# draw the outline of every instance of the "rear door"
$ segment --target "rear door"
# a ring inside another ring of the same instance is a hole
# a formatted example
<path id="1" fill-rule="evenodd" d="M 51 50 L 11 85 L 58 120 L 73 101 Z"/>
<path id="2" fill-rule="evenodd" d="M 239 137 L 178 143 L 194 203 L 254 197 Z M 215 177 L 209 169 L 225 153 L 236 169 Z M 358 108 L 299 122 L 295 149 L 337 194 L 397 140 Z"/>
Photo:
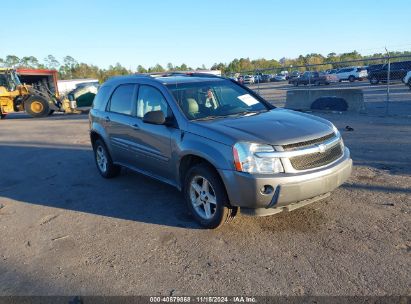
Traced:
<path id="1" fill-rule="evenodd" d="M 122 84 L 117 87 L 112 94 L 108 104 L 106 114 L 104 118 L 106 127 L 107 134 L 108 134 L 112 157 L 114 162 L 128 164 L 130 157 L 130 142 L 133 129 L 133 117 L 135 106 L 136 92 L 137 84 Z"/>

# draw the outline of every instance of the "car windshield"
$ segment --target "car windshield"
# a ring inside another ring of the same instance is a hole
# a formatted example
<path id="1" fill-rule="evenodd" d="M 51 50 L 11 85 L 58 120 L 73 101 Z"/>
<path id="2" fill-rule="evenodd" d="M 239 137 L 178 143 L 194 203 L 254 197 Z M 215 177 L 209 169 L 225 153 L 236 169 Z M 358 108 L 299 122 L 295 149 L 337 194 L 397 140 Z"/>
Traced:
<path id="1" fill-rule="evenodd" d="M 239 115 L 247 115 L 258 112 L 269 110 L 269 107 L 252 95 L 245 89 L 227 80 L 211 81 L 189 83 L 169 84 L 167 85 L 181 109 L 189 120 L 212 119 L 223 117 Z"/>

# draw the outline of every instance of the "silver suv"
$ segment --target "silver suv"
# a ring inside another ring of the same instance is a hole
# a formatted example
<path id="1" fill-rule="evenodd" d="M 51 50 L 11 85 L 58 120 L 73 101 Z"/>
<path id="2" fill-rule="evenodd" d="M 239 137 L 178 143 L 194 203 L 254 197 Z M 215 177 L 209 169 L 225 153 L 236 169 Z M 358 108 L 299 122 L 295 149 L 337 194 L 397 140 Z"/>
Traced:
<path id="1" fill-rule="evenodd" d="M 90 111 L 90 135 L 98 170 L 103 177 L 111 178 L 119 174 L 121 167 L 126 167 L 174 186 L 182 191 L 188 207 L 194 218 L 204 227 L 215 228 L 234 217 L 238 211 L 250 215 L 271 215 L 285 210 L 290 211 L 328 196 L 331 191 L 343 183 L 350 175 L 352 167 L 349 150 L 345 147 L 339 131 L 328 121 L 318 117 L 274 107 L 251 90 L 229 79 L 208 75 L 194 74 L 170 74 L 156 77 L 136 75 L 112 78 L 101 86 Z"/>

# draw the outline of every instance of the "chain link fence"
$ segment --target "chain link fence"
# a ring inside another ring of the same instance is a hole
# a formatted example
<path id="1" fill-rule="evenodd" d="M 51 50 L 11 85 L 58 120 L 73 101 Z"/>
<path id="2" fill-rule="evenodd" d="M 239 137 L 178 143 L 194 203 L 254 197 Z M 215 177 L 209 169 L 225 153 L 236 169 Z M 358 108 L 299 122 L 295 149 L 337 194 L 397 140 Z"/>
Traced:
<path id="1" fill-rule="evenodd" d="M 346 96 L 350 92 L 360 92 L 364 103 L 359 112 L 380 116 L 394 115 L 411 117 L 411 56 L 387 56 L 385 57 L 324 63 L 320 64 L 310 64 L 298 66 L 285 66 L 277 68 L 238 72 L 229 76 L 253 89 L 273 104 L 283 108 L 292 95 L 297 95 L 308 100 L 320 96 L 327 97 Z M 329 102 L 322 102 L 322 108 L 316 103 L 320 110 L 327 110 L 344 111 L 344 106 L 335 102 L 335 98 L 329 98 Z"/>

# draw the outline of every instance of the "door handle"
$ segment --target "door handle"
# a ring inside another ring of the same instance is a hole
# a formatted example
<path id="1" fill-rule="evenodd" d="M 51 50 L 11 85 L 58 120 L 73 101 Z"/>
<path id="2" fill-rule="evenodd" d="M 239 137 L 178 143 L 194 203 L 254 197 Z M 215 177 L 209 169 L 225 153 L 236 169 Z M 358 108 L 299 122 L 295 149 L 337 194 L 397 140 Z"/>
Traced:
<path id="1" fill-rule="evenodd" d="M 105 122 L 110 122 L 110 118 L 107 116 L 104 118 Z"/>
<path id="2" fill-rule="evenodd" d="M 140 130 L 140 128 L 138 124 L 133 124 L 132 123 L 131 128 L 135 130 Z"/>

